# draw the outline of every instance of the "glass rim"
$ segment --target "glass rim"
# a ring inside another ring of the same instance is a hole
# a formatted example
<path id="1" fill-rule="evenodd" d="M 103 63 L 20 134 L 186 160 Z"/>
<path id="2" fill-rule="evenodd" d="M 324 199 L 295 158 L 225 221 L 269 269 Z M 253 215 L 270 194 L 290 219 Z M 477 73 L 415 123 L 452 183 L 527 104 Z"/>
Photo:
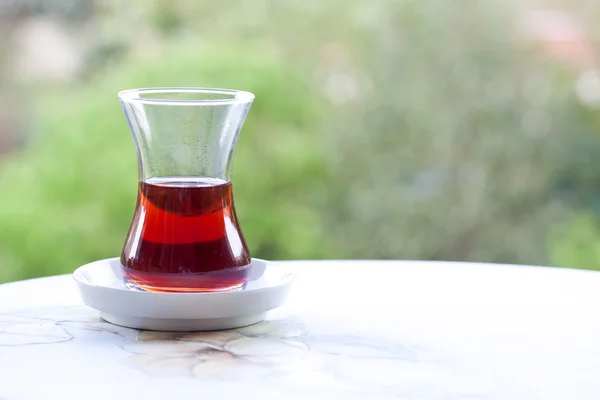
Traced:
<path id="1" fill-rule="evenodd" d="M 205 106 L 228 105 L 249 103 L 253 101 L 255 97 L 253 93 L 246 91 L 231 89 L 197 87 L 151 87 L 147 88 L 129 89 L 118 92 L 118 97 L 121 101 L 129 103 L 136 103 L 157 105 L 182 106 Z M 172 99 L 145 97 L 139 97 L 144 94 L 157 94 L 159 93 L 171 93 L 176 94 L 187 93 L 210 94 L 218 94 L 231 96 L 230 98 L 216 99 Z"/>

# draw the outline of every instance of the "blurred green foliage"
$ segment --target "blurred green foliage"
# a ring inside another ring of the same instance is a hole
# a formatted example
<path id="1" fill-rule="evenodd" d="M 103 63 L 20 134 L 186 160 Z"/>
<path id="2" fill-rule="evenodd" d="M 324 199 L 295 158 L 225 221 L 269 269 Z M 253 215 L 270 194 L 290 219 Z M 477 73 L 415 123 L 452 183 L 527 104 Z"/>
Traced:
<path id="1" fill-rule="evenodd" d="M 362 50 L 361 64 L 347 74 L 365 73 L 372 78 L 355 89 L 368 98 L 349 102 L 342 107 L 332 129 L 339 131 L 330 137 L 330 151 L 337 151 L 331 165 L 337 180 L 337 203 L 330 226 L 337 241 L 355 244 L 344 253 L 352 257 L 437 259 L 536 264 L 549 264 L 547 233 L 554 225 L 570 218 L 567 208 L 551 191 L 555 181 L 573 155 L 573 141 L 583 137 L 597 142 L 588 126 L 580 118 L 580 106 L 573 90 L 576 73 L 553 61 L 524 41 L 509 27 L 516 18 L 515 10 L 503 4 L 480 1 L 456 13 L 456 2 L 426 2 L 412 2 L 380 16 L 378 28 L 373 34 L 373 43 L 385 43 L 385 47 L 368 46 Z M 365 230 L 373 235 L 365 241 Z"/>
<path id="2" fill-rule="evenodd" d="M 216 2 L 178 2 L 150 0 L 125 9 L 116 2 L 101 3 L 94 10 L 98 40 L 87 44 L 85 69 L 73 85 L 37 85 L 29 88 L 31 133 L 26 146 L 0 162 L 0 282 L 67 272 L 86 262 L 119 255 L 135 206 L 137 167 L 133 142 L 115 94 L 122 89 L 156 86 L 191 86 L 237 88 L 257 94 L 237 144 L 233 179 L 237 212 L 253 256 L 270 259 L 351 258 L 436 259 L 541 264 L 600 270 L 600 169 L 593 164 L 600 156 L 600 119 L 580 104 L 573 89 L 579 72 L 557 62 L 515 33 L 516 10 L 504 2 L 441 1 L 405 2 L 384 1 L 274 2 L 268 0 Z"/>
<path id="3" fill-rule="evenodd" d="M 561 229 L 556 231 L 550 246 L 551 258 L 557 265 L 572 268 L 600 270 L 600 226 L 595 216 L 586 212 L 582 212 Z"/>

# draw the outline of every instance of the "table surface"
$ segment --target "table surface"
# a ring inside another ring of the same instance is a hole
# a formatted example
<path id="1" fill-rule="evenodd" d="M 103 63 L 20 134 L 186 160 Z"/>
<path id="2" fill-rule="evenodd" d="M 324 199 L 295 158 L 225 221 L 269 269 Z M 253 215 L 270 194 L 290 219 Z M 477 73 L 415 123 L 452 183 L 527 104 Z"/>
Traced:
<path id="1" fill-rule="evenodd" d="M 82 305 L 71 276 L 60 276 L 0 285 L 0 400 L 39 399 L 196 399 L 200 398 L 237 399 L 393 399 L 600 399 L 600 273 L 538 267 L 462 263 L 371 261 L 300 261 L 281 263 L 298 274 L 287 304 L 271 312 L 265 322 L 237 330 L 200 333 L 176 333 L 141 331 L 114 326 L 99 319 L 97 312 Z"/>

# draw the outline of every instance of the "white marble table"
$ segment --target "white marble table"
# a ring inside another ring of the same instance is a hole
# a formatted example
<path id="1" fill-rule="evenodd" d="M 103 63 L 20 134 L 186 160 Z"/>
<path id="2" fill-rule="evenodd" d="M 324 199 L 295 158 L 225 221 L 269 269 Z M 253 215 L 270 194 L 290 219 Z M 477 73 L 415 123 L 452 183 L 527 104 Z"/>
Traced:
<path id="1" fill-rule="evenodd" d="M 112 325 L 99 320 L 96 312 L 82 305 L 70 275 L 0 285 L 0 400 L 41 399 L 343 399 L 600 399 L 600 273 L 546 268 L 455 263 L 397 262 L 301 262 L 283 263 L 299 274 L 288 303 L 270 314 L 267 322 L 237 330 L 205 333 L 142 332 Z"/>

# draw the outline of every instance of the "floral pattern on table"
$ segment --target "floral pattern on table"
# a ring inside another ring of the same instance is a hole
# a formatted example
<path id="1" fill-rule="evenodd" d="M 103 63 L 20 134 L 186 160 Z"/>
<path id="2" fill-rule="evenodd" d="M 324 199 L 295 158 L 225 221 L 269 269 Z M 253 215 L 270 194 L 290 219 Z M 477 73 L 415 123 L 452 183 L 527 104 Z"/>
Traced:
<path id="1" fill-rule="evenodd" d="M 116 326 L 101 320 L 96 312 L 84 306 L 68 306 L 31 309 L 9 314 L 0 314 L 0 346 L 43 344 L 54 344 L 85 339 L 85 335 L 101 335 L 103 341 L 113 337 L 115 344 L 123 350 L 119 363 L 155 378 L 186 377 L 191 379 L 230 382 L 248 382 L 261 380 L 274 387 L 310 392 L 318 391 L 322 394 L 361 393 L 371 396 L 379 396 L 412 386 L 411 391 L 427 385 L 427 380 L 443 371 L 438 363 L 421 359 L 422 350 L 415 346 L 410 347 L 384 338 L 369 338 L 359 334 L 321 335 L 308 332 L 301 321 L 291 318 L 270 320 L 238 329 L 209 332 L 174 332 L 142 331 Z M 407 374 L 399 381 L 398 375 Z"/>

